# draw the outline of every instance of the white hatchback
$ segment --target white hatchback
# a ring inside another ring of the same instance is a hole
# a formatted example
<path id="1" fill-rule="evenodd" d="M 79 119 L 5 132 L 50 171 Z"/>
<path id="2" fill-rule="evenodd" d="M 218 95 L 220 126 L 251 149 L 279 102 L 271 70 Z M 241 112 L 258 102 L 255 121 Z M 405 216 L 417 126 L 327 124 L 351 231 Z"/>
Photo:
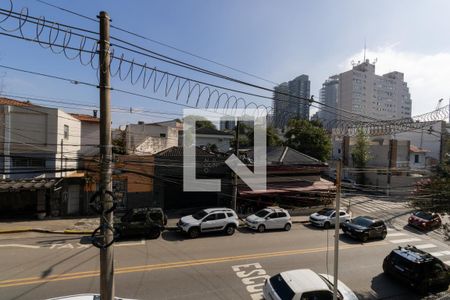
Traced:
<path id="1" fill-rule="evenodd" d="M 331 227 L 333 224 L 333 228 L 336 221 L 336 213 L 334 209 L 330 208 L 324 208 L 318 212 L 311 214 L 309 218 L 310 223 L 313 225 L 327 229 Z M 351 214 L 348 213 L 344 210 L 340 210 L 339 217 L 339 223 L 341 224 L 345 222 L 347 222 L 351 220 Z"/>
<path id="2" fill-rule="evenodd" d="M 246 217 L 245 222 L 246 226 L 250 228 L 258 231 L 263 232 L 267 229 L 283 229 L 287 231 L 291 230 L 292 223 L 291 218 L 288 212 L 284 209 L 277 207 L 268 207 L 261 210 L 256 213 Z"/>
<path id="3" fill-rule="evenodd" d="M 264 299 L 273 300 L 316 299 L 333 300 L 334 277 L 326 274 L 319 274 L 309 269 L 299 269 L 282 272 L 267 279 L 263 289 Z M 357 296 L 345 284 L 338 280 L 338 284 L 337 288 L 339 295 L 337 298 L 343 300 L 358 300 Z"/>

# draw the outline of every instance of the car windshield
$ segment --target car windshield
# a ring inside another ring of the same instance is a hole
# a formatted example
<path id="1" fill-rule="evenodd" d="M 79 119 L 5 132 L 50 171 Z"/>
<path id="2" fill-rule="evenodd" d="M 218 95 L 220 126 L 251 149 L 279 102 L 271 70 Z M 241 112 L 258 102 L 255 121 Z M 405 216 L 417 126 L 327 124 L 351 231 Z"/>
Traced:
<path id="1" fill-rule="evenodd" d="M 323 209 L 319 211 L 318 214 L 321 215 L 325 216 L 329 216 L 335 211 L 331 209 Z"/>
<path id="2" fill-rule="evenodd" d="M 270 282 L 273 288 L 279 297 L 283 300 L 292 299 L 295 295 L 294 291 L 293 291 L 285 281 L 281 275 L 282 274 L 278 274 L 270 278 Z"/>
<path id="3" fill-rule="evenodd" d="M 373 222 L 373 221 L 364 217 L 357 217 L 351 221 L 354 224 L 365 227 L 369 227 Z"/>
<path id="4" fill-rule="evenodd" d="M 271 212 L 265 209 L 264 209 L 262 210 L 261 210 L 254 214 L 258 217 L 263 218 L 267 216 L 267 215 Z"/>
<path id="5" fill-rule="evenodd" d="M 414 214 L 414 215 L 422 219 L 429 220 L 433 219 L 432 218 L 432 215 L 425 212 L 420 211 L 415 213 Z"/>
<path id="6" fill-rule="evenodd" d="M 199 211 L 192 215 L 192 217 L 196 219 L 196 220 L 200 220 L 201 219 L 207 215 L 207 211 L 206 213 L 204 210 L 200 210 L 202 211 Z"/>
<path id="7" fill-rule="evenodd" d="M 333 291 L 334 290 L 334 286 L 333 285 L 327 277 L 326 279 L 326 277 L 319 274 L 319 275 L 321 278 L 327 285 L 330 291 Z M 339 290 L 338 291 L 338 299 L 343 299 L 343 297 Z M 339 288 L 339 283 L 338 286 Z"/>

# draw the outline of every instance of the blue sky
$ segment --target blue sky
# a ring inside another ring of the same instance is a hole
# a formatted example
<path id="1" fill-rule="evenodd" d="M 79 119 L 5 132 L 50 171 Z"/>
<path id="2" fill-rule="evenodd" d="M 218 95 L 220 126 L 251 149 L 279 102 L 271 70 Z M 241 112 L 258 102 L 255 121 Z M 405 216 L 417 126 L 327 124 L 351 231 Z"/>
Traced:
<path id="1" fill-rule="evenodd" d="M 88 1 L 84 0 L 70 1 L 47 1 L 95 18 L 99 11 L 106 10 L 112 18 L 112 24 L 171 45 L 277 82 L 287 81 L 301 74 L 309 74 L 311 81 L 311 92 L 318 100 L 318 91 L 323 81 L 329 76 L 349 69 L 351 60 L 361 60 L 365 38 L 367 45 L 367 55 L 371 60 L 377 58 L 376 72 L 380 74 L 394 70 L 404 72 L 412 95 L 414 115 L 433 110 L 439 98 L 449 99 L 450 65 L 450 41 L 447 37 L 450 27 L 450 1 L 259 1 L 255 0 L 199 1 Z M 93 70 L 31 43 L 0 36 L 0 64 L 96 83 L 96 76 Z M 98 92 L 95 88 L 78 86 L 1 69 L 3 92 L 12 95 L 28 95 L 86 104 L 98 104 Z M 149 122 L 177 116 L 160 114 L 166 112 L 180 114 L 182 107 L 114 92 L 113 97 L 113 106 L 140 108 L 153 113 L 142 115 L 116 112 L 113 117 L 114 126 L 142 120 Z M 147 41 L 112 30 L 112 35 L 141 45 L 149 49 L 234 77 L 272 88 L 272 84 L 220 67 Z M 20 11 L 21 7 L 28 7 L 31 16 L 43 15 L 48 19 L 97 31 L 97 24 L 46 6 L 34 0 L 15 0 L 14 11 Z M 142 56 L 127 53 L 127 57 L 162 69 L 209 82 L 247 90 L 246 88 L 168 65 Z M 112 86 L 150 96 L 163 96 L 114 78 Z M 6 9 L 9 1 L 0 0 L 0 7 Z M 91 113 L 80 105 L 79 113 Z M 14 24 L 7 21 L 1 24 L 9 28 Z M 267 100 L 255 100 L 259 103 L 272 104 Z M 164 100 L 174 101 L 173 95 Z M 271 94 L 257 91 L 265 96 Z M 65 110 L 74 111 L 66 106 Z"/>

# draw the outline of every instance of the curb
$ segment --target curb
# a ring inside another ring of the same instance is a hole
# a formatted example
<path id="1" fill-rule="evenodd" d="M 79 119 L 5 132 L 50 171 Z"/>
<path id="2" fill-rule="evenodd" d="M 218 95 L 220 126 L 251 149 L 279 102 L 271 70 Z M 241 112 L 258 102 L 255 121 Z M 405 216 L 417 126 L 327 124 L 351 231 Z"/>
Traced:
<path id="1" fill-rule="evenodd" d="M 94 230 L 52 230 L 37 228 L 24 228 L 22 229 L 0 230 L 0 234 L 8 234 L 15 233 L 32 232 L 44 233 L 57 234 L 92 234 Z"/>

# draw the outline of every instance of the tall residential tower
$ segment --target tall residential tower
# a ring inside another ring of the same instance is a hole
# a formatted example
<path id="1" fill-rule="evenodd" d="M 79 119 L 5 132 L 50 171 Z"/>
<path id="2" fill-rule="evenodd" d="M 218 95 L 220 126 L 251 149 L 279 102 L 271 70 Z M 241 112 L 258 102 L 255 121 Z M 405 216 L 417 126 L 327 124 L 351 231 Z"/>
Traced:
<path id="1" fill-rule="evenodd" d="M 274 126 L 281 129 L 285 127 L 290 119 L 294 118 L 303 119 L 309 119 L 309 105 L 308 100 L 310 97 L 310 83 L 308 75 L 301 75 L 290 81 L 283 83 L 274 88 L 275 91 L 273 96 L 274 102 Z M 300 99 L 296 97 L 306 98 L 304 100 Z"/>

